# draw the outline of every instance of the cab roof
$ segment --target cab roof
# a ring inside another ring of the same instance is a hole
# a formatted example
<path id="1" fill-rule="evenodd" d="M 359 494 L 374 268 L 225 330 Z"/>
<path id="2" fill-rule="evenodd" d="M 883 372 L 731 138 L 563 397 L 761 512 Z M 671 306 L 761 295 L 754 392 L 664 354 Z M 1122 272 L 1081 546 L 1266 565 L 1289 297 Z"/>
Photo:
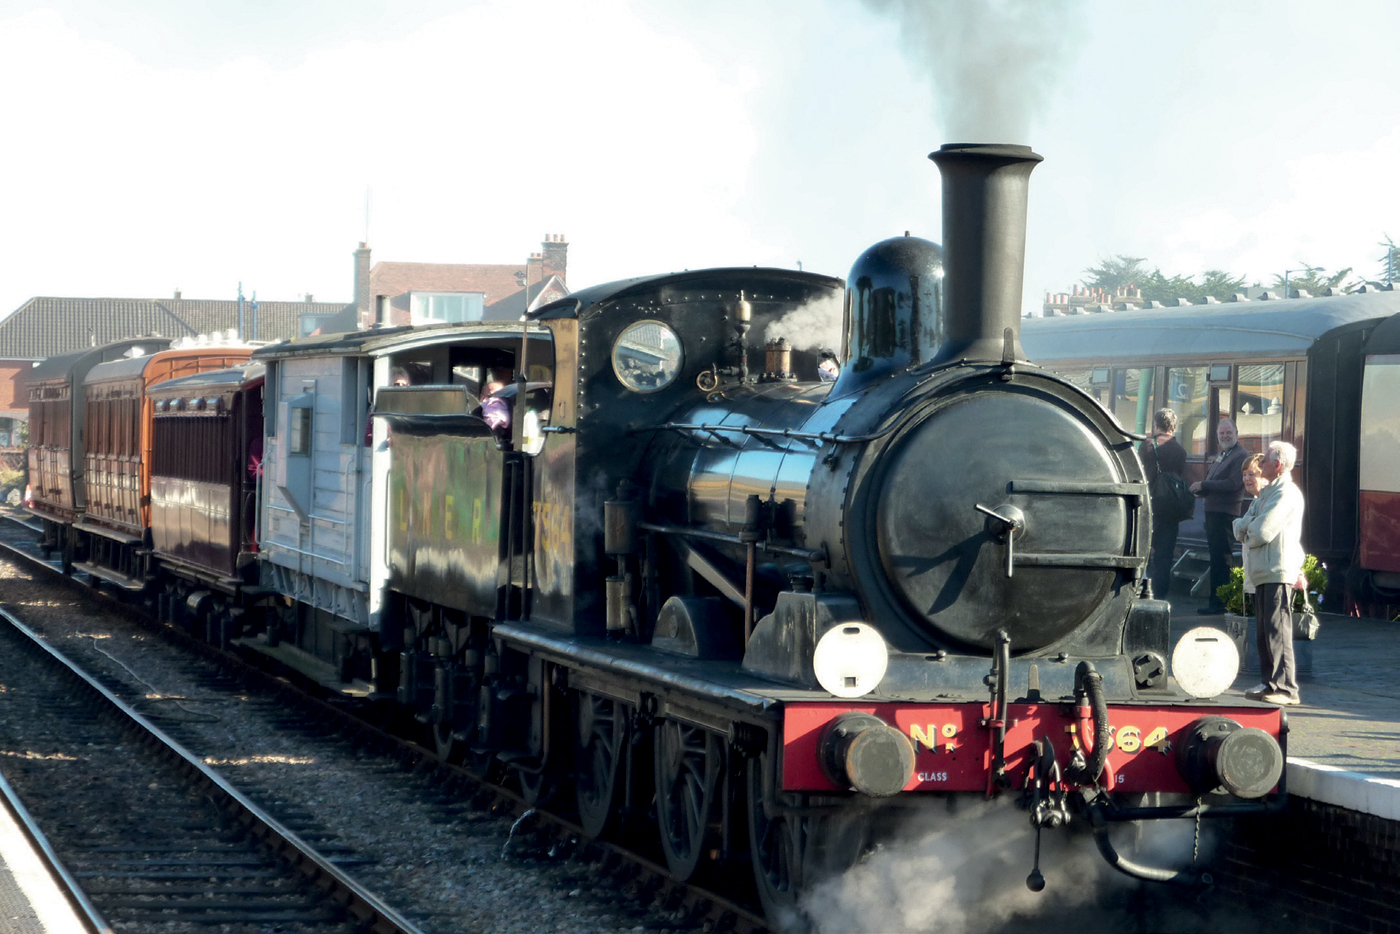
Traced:
<path id="1" fill-rule="evenodd" d="M 736 277 L 745 277 L 761 281 L 766 279 L 777 282 L 802 282 L 816 287 L 833 288 L 844 288 L 844 281 L 830 276 L 796 270 L 754 266 L 750 267 L 723 267 L 635 277 L 597 285 L 578 290 L 527 315 L 532 320 L 544 320 L 579 317 L 586 309 L 604 303 L 653 292 L 662 284 L 678 287 L 702 287 L 712 279 L 731 288 Z"/>

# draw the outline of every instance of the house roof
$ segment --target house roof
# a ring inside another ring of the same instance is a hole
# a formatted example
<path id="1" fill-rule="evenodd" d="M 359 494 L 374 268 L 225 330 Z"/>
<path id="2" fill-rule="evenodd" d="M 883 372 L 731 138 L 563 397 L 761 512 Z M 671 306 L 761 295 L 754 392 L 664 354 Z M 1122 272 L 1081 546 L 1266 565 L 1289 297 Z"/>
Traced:
<path id="1" fill-rule="evenodd" d="M 318 316 L 339 314 L 345 310 L 346 303 L 266 301 L 258 301 L 257 317 L 257 340 L 278 340 L 300 336 L 300 318 L 304 315 Z M 236 327 L 238 314 L 236 301 L 210 300 L 162 299 L 159 303 L 168 308 L 197 333 L 209 333 Z M 250 301 L 244 301 L 244 337 L 252 339 L 253 316 Z"/>
<path id="2" fill-rule="evenodd" d="M 34 297 L 0 323 L 0 359 L 38 360 L 139 335 L 158 335 L 172 339 L 238 327 L 238 301 L 229 300 L 146 299 Z M 275 340 L 299 336 L 299 318 L 304 314 L 329 315 L 344 311 L 345 303 L 286 302 L 258 302 L 258 339 Z M 251 337 L 251 302 L 245 302 L 245 336 Z"/>
<path id="3" fill-rule="evenodd" d="M 411 291 L 428 292 L 484 292 L 484 304 L 488 307 L 523 291 L 517 275 L 525 273 L 526 266 L 519 264 L 448 264 L 397 262 L 379 262 L 371 270 L 371 292 L 376 295 L 397 296 Z"/>

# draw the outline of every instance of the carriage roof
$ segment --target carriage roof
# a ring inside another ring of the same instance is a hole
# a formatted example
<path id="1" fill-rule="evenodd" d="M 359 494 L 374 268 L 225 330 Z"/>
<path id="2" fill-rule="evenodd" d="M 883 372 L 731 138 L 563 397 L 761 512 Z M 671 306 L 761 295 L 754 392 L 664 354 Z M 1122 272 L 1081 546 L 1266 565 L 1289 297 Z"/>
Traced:
<path id="1" fill-rule="evenodd" d="M 254 386 L 264 379 L 265 369 L 264 364 L 251 362 L 245 365 L 210 371 L 166 381 L 150 387 L 148 394 L 154 398 L 173 397 L 237 391 Z"/>
<path id="2" fill-rule="evenodd" d="M 1239 357 L 1303 356 L 1320 337 L 1338 328 L 1389 317 L 1400 311 L 1400 291 L 1379 291 L 1337 296 L 1155 308 L 1023 320 L 1021 341 L 1031 361 L 1109 360 L 1216 355 Z"/>
<path id="3" fill-rule="evenodd" d="M 165 348 L 169 345 L 171 339 L 159 337 L 143 337 L 126 339 L 49 358 L 41 362 L 27 374 L 27 382 L 31 385 L 42 382 L 71 379 L 77 374 L 85 374 L 95 366 L 104 362 L 123 359 L 124 355 L 134 348 L 142 348 L 146 355 Z M 149 359 L 145 356 L 136 359 Z"/>

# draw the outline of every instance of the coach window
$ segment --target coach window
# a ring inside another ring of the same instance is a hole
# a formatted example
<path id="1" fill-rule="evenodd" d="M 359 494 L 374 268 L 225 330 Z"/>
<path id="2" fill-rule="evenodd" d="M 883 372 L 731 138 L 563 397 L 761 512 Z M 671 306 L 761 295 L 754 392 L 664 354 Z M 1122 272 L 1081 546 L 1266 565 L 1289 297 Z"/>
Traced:
<path id="1" fill-rule="evenodd" d="M 1283 362 L 1239 366 L 1235 402 L 1235 419 L 1240 441 L 1252 452 L 1262 452 L 1271 441 L 1279 440 L 1283 433 L 1285 414 L 1285 368 Z"/>
<path id="2" fill-rule="evenodd" d="M 1057 371 L 1057 375 L 1064 379 L 1102 403 L 1104 392 L 1108 383 L 1106 375 L 1102 382 L 1096 384 L 1092 381 L 1094 373 L 1099 371 L 1085 369 L 1083 370 L 1065 370 Z"/>
<path id="3" fill-rule="evenodd" d="M 1305 420 L 1306 406 L 1307 360 L 1287 363 L 1285 369 L 1285 397 L 1288 401 L 1285 405 L 1285 430 L 1288 440 L 1297 447 L 1300 452 L 1305 451 Z"/>
<path id="4" fill-rule="evenodd" d="M 1209 395 L 1208 367 L 1180 367 L 1167 369 L 1168 405 L 1176 412 L 1178 419 L 1177 439 L 1191 455 L 1205 455 L 1209 453 L 1214 429 L 1208 418 Z"/>
<path id="5" fill-rule="evenodd" d="M 1111 409 L 1118 422 L 1125 427 L 1139 433 L 1147 432 L 1151 411 L 1151 403 L 1155 368 L 1127 368 L 1114 370 L 1113 393 Z"/>

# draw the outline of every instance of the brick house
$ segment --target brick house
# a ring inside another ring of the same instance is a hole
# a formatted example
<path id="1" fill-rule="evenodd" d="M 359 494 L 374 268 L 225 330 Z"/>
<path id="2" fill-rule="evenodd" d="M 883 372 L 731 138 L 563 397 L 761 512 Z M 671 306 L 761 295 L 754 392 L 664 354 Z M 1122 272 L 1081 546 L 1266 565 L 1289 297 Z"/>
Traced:
<path id="1" fill-rule="evenodd" d="M 171 299 L 33 297 L 0 323 L 0 447 L 11 446 L 17 424 L 29 420 L 25 376 L 35 363 L 48 357 L 143 334 L 155 334 L 175 338 L 238 328 L 240 304 L 235 300 L 187 300 L 177 291 Z M 309 295 L 301 302 L 258 302 L 245 301 L 243 311 L 244 334 L 248 339 L 277 340 L 301 336 L 354 308 L 343 303 L 316 303 Z"/>
<path id="2" fill-rule="evenodd" d="M 371 267 L 369 247 L 362 242 L 355 252 L 355 327 L 384 326 L 482 320 L 518 320 L 525 311 L 567 295 L 567 242 L 563 235 L 547 235 L 540 252 L 531 254 L 525 264 L 443 264 L 381 261 Z"/>

